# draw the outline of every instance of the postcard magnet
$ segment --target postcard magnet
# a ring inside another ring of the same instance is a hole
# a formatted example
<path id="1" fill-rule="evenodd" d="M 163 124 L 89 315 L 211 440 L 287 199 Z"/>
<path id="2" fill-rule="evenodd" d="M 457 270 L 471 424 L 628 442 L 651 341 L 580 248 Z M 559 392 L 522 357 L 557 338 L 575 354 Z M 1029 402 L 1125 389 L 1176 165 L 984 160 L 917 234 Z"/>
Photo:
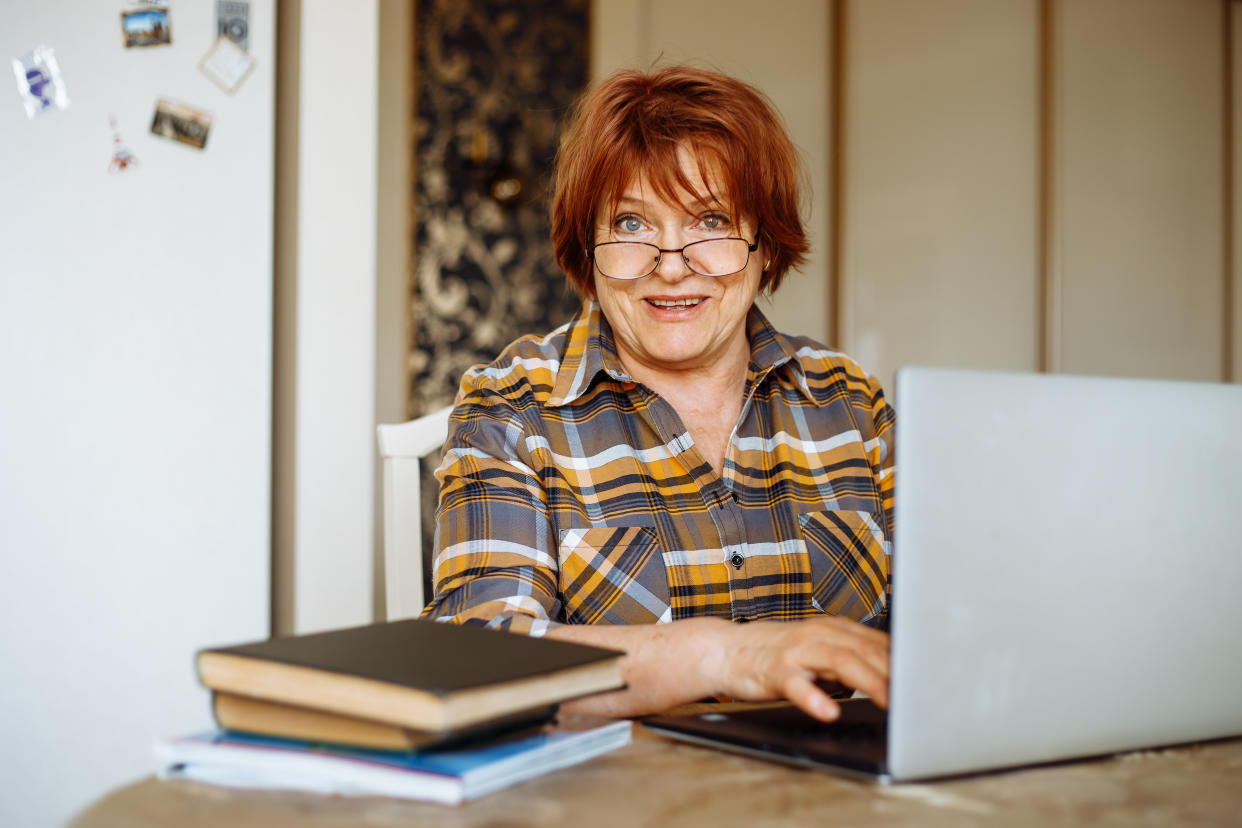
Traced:
<path id="1" fill-rule="evenodd" d="M 150 131 L 157 136 L 167 138 L 200 149 L 205 147 L 212 120 L 210 113 L 164 99 L 159 99 L 157 103 Z"/>
<path id="2" fill-rule="evenodd" d="M 171 44 L 171 31 L 170 12 L 166 7 L 144 6 L 136 9 L 127 10 L 120 13 L 125 48 L 158 46 Z"/>

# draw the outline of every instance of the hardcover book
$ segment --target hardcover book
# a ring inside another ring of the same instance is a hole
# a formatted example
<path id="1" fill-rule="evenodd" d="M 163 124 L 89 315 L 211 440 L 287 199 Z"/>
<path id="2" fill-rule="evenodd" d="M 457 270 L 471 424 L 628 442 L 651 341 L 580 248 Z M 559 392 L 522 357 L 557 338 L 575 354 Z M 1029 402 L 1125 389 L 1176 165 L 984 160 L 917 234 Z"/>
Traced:
<path id="1" fill-rule="evenodd" d="M 425 732 L 461 729 L 513 714 L 545 707 L 574 697 L 621 687 L 620 652 L 572 643 L 471 626 L 442 623 L 424 619 L 409 619 L 324 632 L 275 638 L 247 644 L 205 649 L 196 656 L 201 684 L 214 691 L 323 711 Z"/>
<path id="2" fill-rule="evenodd" d="M 423 731 L 365 719 L 217 691 L 212 694 L 213 715 L 220 729 L 306 741 L 392 751 L 411 751 L 504 733 L 522 728 L 531 728 L 549 720 L 557 713 L 557 705 L 550 705 L 482 722 L 457 730 Z"/>

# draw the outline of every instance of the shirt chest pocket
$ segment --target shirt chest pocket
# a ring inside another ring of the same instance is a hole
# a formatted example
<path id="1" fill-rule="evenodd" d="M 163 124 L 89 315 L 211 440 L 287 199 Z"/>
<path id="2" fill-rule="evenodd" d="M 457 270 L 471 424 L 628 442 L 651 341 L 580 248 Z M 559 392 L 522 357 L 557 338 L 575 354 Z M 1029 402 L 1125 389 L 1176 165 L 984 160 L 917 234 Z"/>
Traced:
<path id="1" fill-rule="evenodd" d="M 637 624 L 671 620 L 668 578 L 662 553 L 654 530 L 647 527 L 595 527 L 561 530 L 558 547 L 559 571 L 559 588 L 564 604 L 564 620 L 569 623 L 590 624 Z"/>
<path id="2" fill-rule="evenodd" d="M 850 510 L 805 512 L 798 517 L 808 558 L 811 580 L 812 600 L 817 608 L 829 614 L 847 617 L 875 626 L 887 626 L 890 567 L 888 544 L 881 530 L 870 513 Z"/>

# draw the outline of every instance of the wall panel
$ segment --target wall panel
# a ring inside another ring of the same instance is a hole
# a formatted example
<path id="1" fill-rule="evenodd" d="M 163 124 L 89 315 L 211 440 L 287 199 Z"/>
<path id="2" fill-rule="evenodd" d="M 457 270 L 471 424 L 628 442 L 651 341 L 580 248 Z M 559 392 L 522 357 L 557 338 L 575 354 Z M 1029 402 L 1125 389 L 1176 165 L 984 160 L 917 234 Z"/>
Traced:
<path id="1" fill-rule="evenodd" d="M 1050 311 L 1059 318 L 1060 338 L 1052 367 L 1065 372 L 1214 380 L 1222 378 L 1224 342 L 1222 299 L 1223 249 L 1223 45 L 1220 0 L 1079 0 L 1057 4 L 1056 195 L 1052 207 L 1055 250 L 1052 264 L 1061 299 Z"/>
<path id="2" fill-rule="evenodd" d="M 843 109 L 845 146 L 841 288 L 843 347 L 890 387 L 896 367 L 911 363 L 1031 370 L 1037 368 L 1038 224 L 1038 8 L 1034 0 L 948 0 L 932 4 L 908 0 L 871 0 L 849 4 L 846 27 L 847 57 Z"/>

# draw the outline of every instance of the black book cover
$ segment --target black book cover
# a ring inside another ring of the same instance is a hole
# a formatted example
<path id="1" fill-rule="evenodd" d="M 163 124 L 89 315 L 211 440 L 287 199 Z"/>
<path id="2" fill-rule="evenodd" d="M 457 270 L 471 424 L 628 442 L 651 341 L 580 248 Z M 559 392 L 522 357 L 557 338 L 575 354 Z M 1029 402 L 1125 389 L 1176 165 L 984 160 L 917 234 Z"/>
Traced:
<path id="1" fill-rule="evenodd" d="M 309 634 L 281 637 L 240 645 L 204 649 L 200 655 L 219 653 L 254 658 L 399 685 L 442 697 L 457 691 L 514 681 L 584 666 L 619 657 L 620 652 L 585 645 L 488 629 L 477 625 L 460 625 L 415 618 Z"/>

